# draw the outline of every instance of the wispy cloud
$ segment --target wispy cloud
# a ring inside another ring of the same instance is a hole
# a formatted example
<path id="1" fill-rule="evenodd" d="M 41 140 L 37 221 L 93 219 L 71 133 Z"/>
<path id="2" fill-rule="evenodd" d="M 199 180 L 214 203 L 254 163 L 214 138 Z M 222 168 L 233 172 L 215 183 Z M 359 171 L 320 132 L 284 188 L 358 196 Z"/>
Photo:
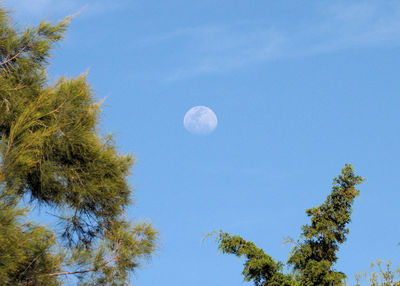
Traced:
<path id="1" fill-rule="evenodd" d="M 281 59 L 301 57 L 334 52 L 342 50 L 367 48 L 381 46 L 400 46 L 400 2 L 391 0 L 383 1 L 368 0 L 362 1 L 349 1 L 321 1 L 316 5 L 311 5 L 307 15 L 298 15 L 301 20 L 290 17 L 277 23 L 257 20 L 237 23 L 215 25 L 211 24 L 194 27 L 184 27 L 156 35 L 150 35 L 139 43 L 134 44 L 147 48 L 163 48 L 163 51 L 157 50 L 157 54 L 162 54 L 166 63 L 163 67 L 166 81 L 175 81 L 207 74 L 226 73 L 233 70 L 238 70 L 252 65 Z M 78 11 L 83 7 L 87 6 L 82 16 L 96 15 L 120 9 L 126 6 L 128 1 L 100 0 L 5 0 L 6 6 L 18 11 L 22 15 L 30 15 L 37 18 L 43 18 L 54 17 L 58 19 Z M 163 54 L 166 50 L 174 52 L 167 54 Z"/>
<path id="2" fill-rule="evenodd" d="M 271 23 L 263 25 L 250 22 L 232 25 L 208 26 L 185 28 L 149 38 L 144 44 L 149 45 L 155 44 L 161 45 L 173 42 L 177 43 L 177 53 L 181 54 L 181 58 L 171 71 L 168 71 L 167 81 L 172 81 L 189 78 L 205 74 L 223 73 L 257 63 L 293 57 L 301 57 L 324 53 L 329 53 L 342 50 L 381 46 L 395 46 L 400 45 L 400 3 L 396 1 L 388 1 L 384 3 L 375 1 L 366 1 L 362 2 L 345 2 L 333 4 L 326 2 L 315 8 L 313 19 L 298 26 L 293 25 L 289 22 L 282 26 L 278 26 Z"/>
<path id="3" fill-rule="evenodd" d="M 318 28 L 312 28 L 303 32 L 302 36 L 315 41 L 315 45 L 310 45 L 311 52 L 315 53 L 322 52 L 330 52 L 343 49 L 394 45 L 396 46 L 400 44 L 400 2 L 388 1 L 384 3 L 375 1 L 366 1 L 360 3 L 350 4 L 332 5 L 320 10 L 320 14 L 324 16 L 324 20 L 316 24 Z"/>
<path id="4" fill-rule="evenodd" d="M 253 31 L 250 33 L 235 30 L 236 27 L 213 27 L 191 28 L 180 32 L 174 37 L 185 37 L 189 43 L 187 47 L 192 55 L 187 64 L 176 69 L 168 78 L 169 81 L 177 80 L 182 78 L 191 77 L 206 73 L 218 73 L 236 69 L 253 62 L 268 60 L 280 57 L 281 53 L 279 47 L 285 45 L 286 39 L 284 35 L 275 31 L 273 28 L 269 29 L 257 31 Z"/>

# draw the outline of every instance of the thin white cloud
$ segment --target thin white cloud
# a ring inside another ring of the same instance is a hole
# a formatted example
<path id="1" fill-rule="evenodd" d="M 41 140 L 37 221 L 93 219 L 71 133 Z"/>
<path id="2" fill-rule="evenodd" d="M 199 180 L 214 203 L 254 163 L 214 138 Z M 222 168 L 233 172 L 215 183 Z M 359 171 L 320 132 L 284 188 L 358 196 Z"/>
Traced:
<path id="1" fill-rule="evenodd" d="M 320 28 L 304 32 L 304 35 L 312 38 L 319 39 L 318 43 L 312 46 L 312 52 L 329 52 L 343 49 L 382 46 L 396 46 L 400 44 L 400 3 L 396 2 L 388 1 L 384 3 L 373 1 L 366 1 L 361 3 L 345 4 L 327 7 L 329 8 L 319 12 L 326 17 L 324 22 L 317 23 Z"/>
<path id="2" fill-rule="evenodd" d="M 171 81 L 178 80 L 183 78 L 192 77 L 206 73 L 220 73 L 239 68 L 250 63 L 278 58 L 281 52 L 279 48 L 284 44 L 286 40 L 284 35 L 276 32 L 272 29 L 259 31 L 253 31 L 252 33 L 238 32 L 230 27 L 216 27 L 212 28 L 201 28 L 187 29 L 183 34 L 182 30 L 177 37 L 185 37 L 193 43 L 188 46 L 192 53 L 191 59 L 186 66 L 182 66 L 176 69 L 166 80 Z"/>
<path id="3" fill-rule="evenodd" d="M 294 18 L 289 18 L 279 24 L 274 23 L 264 24 L 249 21 L 231 25 L 207 25 L 195 27 L 185 27 L 159 35 L 151 36 L 134 45 L 145 47 L 161 47 L 170 45 L 173 52 L 174 60 L 167 64 L 165 80 L 172 81 L 195 77 L 206 74 L 218 74 L 240 69 L 250 65 L 284 58 L 303 57 L 317 54 L 330 53 L 341 50 L 366 48 L 380 46 L 400 46 L 400 2 L 391 0 L 381 1 L 368 0 L 364 1 L 352 1 L 322 1 L 307 15 L 301 15 L 305 20 L 298 25 L 292 23 Z M 76 12 L 88 4 L 82 16 L 106 13 L 124 7 L 125 1 L 105 0 L 5 0 L 6 6 L 16 11 L 21 15 L 28 15 L 41 19 L 50 16 L 58 19 Z"/>
<path id="4" fill-rule="evenodd" d="M 180 64 L 175 65 L 168 73 L 166 80 L 171 81 L 189 78 L 205 74 L 223 73 L 256 63 L 293 57 L 301 57 L 324 53 L 330 53 L 340 50 L 364 48 L 382 46 L 400 46 L 400 2 L 390 1 L 385 2 L 367 1 L 353 3 L 345 2 L 333 5 L 328 2 L 315 9 L 317 14 L 316 19 L 298 27 L 291 25 L 287 25 L 283 28 L 275 26 L 266 26 L 262 27 L 257 23 L 248 23 L 231 26 L 209 26 L 180 29 L 155 37 L 150 38 L 143 44 L 150 45 L 154 44 L 161 45 L 168 42 L 178 42 L 177 53 L 181 54 Z"/>

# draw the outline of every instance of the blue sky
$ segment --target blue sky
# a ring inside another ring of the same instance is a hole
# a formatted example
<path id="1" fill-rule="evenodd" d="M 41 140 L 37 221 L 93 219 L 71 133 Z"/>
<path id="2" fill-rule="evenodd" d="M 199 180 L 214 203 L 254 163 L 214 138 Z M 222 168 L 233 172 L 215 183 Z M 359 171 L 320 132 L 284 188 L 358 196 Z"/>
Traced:
<path id="1" fill-rule="evenodd" d="M 246 285 L 241 276 L 242 262 L 235 258 L 219 254 L 212 238 L 200 242 L 205 233 L 221 229 L 253 241 L 276 259 L 286 261 L 290 248 L 281 245 L 284 237 L 298 237 L 301 225 L 308 222 L 304 209 L 319 205 L 329 193 L 332 179 L 347 162 L 353 164 L 357 173 L 369 180 L 360 186 L 361 194 L 355 204 L 348 240 L 340 249 L 337 269 L 346 273 L 352 282 L 353 274 L 367 269 L 375 259 L 392 260 L 395 266 L 400 265 L 400 235 L 398 203 L 400 199 L 400 96 L 399 68 L 400 64 L 400 3 L 396 1 L 230 1 L 148 1 L 6 0 L 6 6 L 15 10 L 15 17 L 18 22 L 32 24 L 44 19 L 57 20 L 86 7 L 73 21 L 65 40 L 55 49 L 49 73 L 53 81 L 62 75 L 75 76 L 89 69 L 89 79 L 99 98 L 105 98 L 102 129 L 114 133 L 121 151 L 135 154 L 137 161 L 130 181 L 134 187 L 136 206 L 128 211 L 131 217 L 152 222 L 160 232 L 160 249 L 150 262 L 136 272 L 133 281 L 135 285 Z M 187 110 L 196 105 L 204 105 L 213 109 L 218 117 L 218 128 L 209 136 L 194 136 L 183 128 L 183 118 Z"/>

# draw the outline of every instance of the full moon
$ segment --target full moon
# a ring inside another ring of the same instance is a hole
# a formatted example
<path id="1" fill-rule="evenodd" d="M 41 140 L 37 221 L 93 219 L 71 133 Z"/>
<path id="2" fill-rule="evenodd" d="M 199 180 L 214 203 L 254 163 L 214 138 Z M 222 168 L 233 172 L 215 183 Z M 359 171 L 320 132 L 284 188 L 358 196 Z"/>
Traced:
<path id="1" fill-rule="evenodd" d="M 216 129 L 218 122 L 216 114 L 209 108 L 205 106 L 195 106 L 190 109 L 184 116 L 184 123 L 183 121 L 185 127 L 190 133 L 198 135 L 205 135 L 210 133 Z"/>

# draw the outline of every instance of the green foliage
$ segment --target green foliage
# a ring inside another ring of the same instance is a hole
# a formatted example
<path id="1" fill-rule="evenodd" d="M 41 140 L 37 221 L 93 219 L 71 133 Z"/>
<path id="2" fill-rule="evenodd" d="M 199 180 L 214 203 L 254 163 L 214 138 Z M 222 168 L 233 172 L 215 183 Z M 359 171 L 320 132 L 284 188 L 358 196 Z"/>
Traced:
<path id="1" fill-rule="evenodd" d="M 331 193 L 322 205 L 305 211 L 311 218 L 311 224 L 302 226 L 301 239 L 294 243 L 294 247 L 288 260 L 288 265 L 293 271 L 288 274 L 282 272 L 283 263 L 276 262 L 261 249 L 257 248 L 252 242 L 248 242 L 240 237 L 221 232 L 218 237 L 219 248 L 225 253 L 233 254 L 239 257 L 245 256 L 246 260 L 243 272 L 246 281 L 253 281 L 256 286 L 289 285 L 315 286 L 320 285 L 342 285 L 346 274 L 332 270 L 333 265 L 337 260 L 336 254 L 340 244 L 344 242 L 349 231 L 346 226 L 350 221 L 350 217 L 354 200 L 359 193 L 355 186 L 361 183 L 364 179 L 355 175 L 352 165 L 346 165 L 339 176 L 333 180 L 333 185 Z"/>
<path id="2" fill-rule="evenodd" d="M 51 50 L 56 42 L 62 39 L 71 18 L 67 18 L 55 25 L 44 21 L 35 27 L 28 27 L 18 30 L 6 11 L 0 8 L 0 203 L 3 207 L 0 213 L 0 256 L 0 278 L 10 284 L 57 285 L 63 276 L 76 275 L 83 285 L 118 285 L 128 283 L 127 277 L 138 265 L 141 258 L 148 257 L 154 251 L 157 234 L 149 224 L 134 224 L 125 220 L 124 211 L 131 202 L 131 190 L 126 179 L 135 160 L 132 156 L 119 154 L 111 136 L 100 137 L 97 128 L 99 119 L 100 105 L 93 97 L 93 92 L 86 80 L 86 74 L 72 79 L 63 78 L 49 86 L 46 70 Z M 21 201 L 26 199 L 52 209 L 62 228 L 61 236 L 56 236 L 53 230 L 28 222 L 24 212 L 16 207 Z"/>
<path id="3" fill-rule="evenodd" d="M 244 265 L 244 269 L 242 273 L 245 277 L 245 281 L 253 281 L 256 286 L 261 286 L 266 285 L 277 286 L 281 285 L 284 286 L 297 285 L 291 277 L 282 273 L 283 263 L 281 262 L 275 262 L 272 257 L 264 253 L 262 249 L 256 247 L 254 243 L 246 241 L 242 238 L 238 236 L 232 236 L 227 233 L 221 232 L 218 237 L 219 248 L 223 253 L 234 254 L 240 258 L 245 256 L 246 260 Z"/>
<path id="4" fill-rule="evenodd" d="M 333 265 L 337 259 L 336 253 L 340 244 L 344 242 L 349 231 L 346 226 L 350 221 L 350 217 L 354 200 L 359 193 L 355 186 L 364 180 L 360 177 L 355 175 L 353 169 L 350 165 L 346 165 L 341 174 L 333 180 L 332 192 L 321 206 L 306 210 L 307 215 L 311 217 L 311 225 L 306 225 L 302 227 L 304 241 L 297 244 L 294 248 L 288 263 L 294 266 L 294 268 L 299 273 L 298 277 L 303 285 L 342 285 L 342 280 L 346 278 L 345 274 L 331 270 Z"/>
<path id="5" fill-rule="evenodd" d="M 25 217 L 25 212 L 11 205 L 0 203 L 0 281 L 6 285 L 60 285 L 55 277 L 47 277 L 43 274 L 59 271 L 60 259 L 61 257 L 53 253 L 52 248 L 55 243 L 55 238 L 52 232 L 41 226 L 37 226 L 26 222 L 21 222 L 21 218 Z"/>

